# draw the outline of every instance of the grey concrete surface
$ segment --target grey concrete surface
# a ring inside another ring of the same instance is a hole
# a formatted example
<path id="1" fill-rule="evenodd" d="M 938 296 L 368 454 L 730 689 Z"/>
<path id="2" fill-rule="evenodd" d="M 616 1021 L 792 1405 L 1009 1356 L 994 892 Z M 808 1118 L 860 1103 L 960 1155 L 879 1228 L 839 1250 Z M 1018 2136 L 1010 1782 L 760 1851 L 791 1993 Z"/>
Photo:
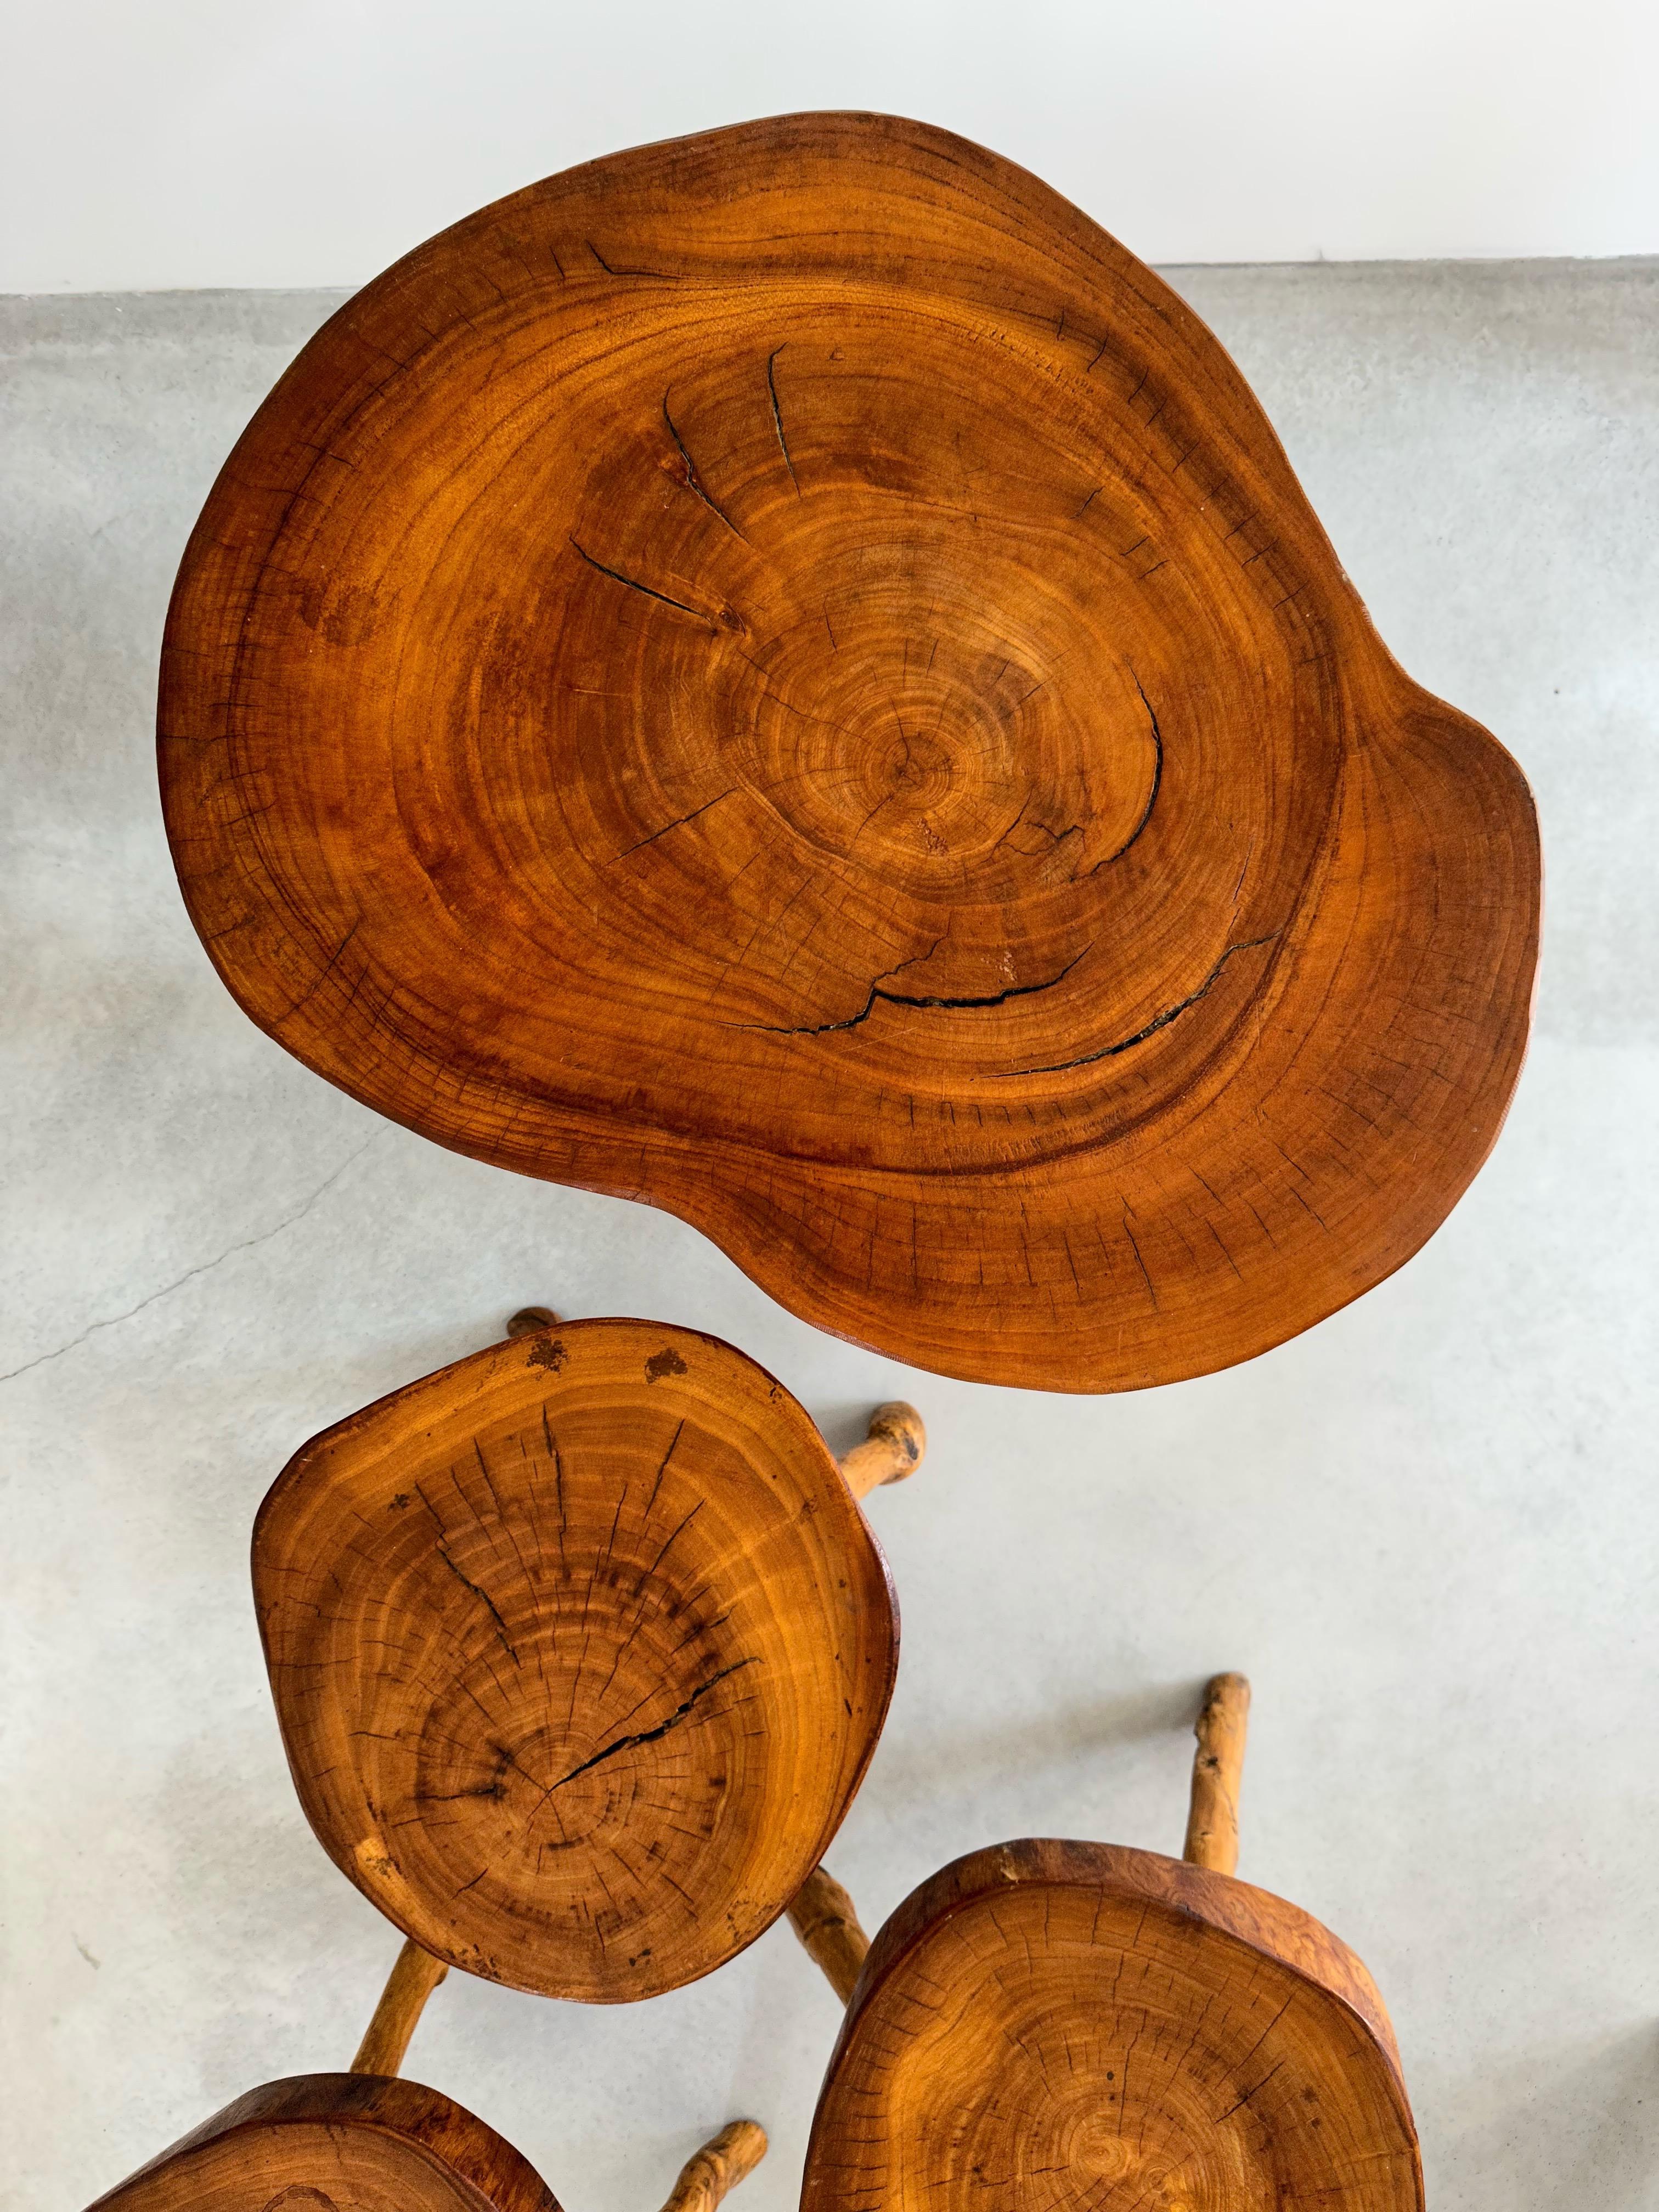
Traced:
<path id="1" fill-rule="evenodd" d="M 1019 1832 L 1079 1834 L 1178 1850 L 1197 1686 L 1223 1665 L 1256 1683 L 1242 1871 L 1326 1917 L 1371 1964 L 1396 2019 L 1437 2212 L 1632 2212 L 1659 2203 L 1659 1724 L 1656 1724 L 1656 1136 L 1659 1117 L 1659 266 L 1541 264 L 1212 269 L 1176 276 L 1255 380 L 1350 570 L 1405 665 L 1503 735 L 1536 784 L 1550 868 L 1547 947 L 1534 1056 L 1496 1156 L 1449 1224 L 1400 1276 L 1302 1340 L 1231 1374 L 1129 1399 L 1055 1401 L 915 1376 L 793 1322 L 690 1229 L 638 1207 L 520 1181 L 434 1150 L 335 1093 L 252 1030 L 214 980 L 177 899 L 158 818 L 149 734 L 157 637 L 177 554 L 216 465 L 264 391 L 332 301 L 320 294 L 161 295 L 0 301 L 6 953 L 3 1696 L 7 2194 L 21 2212 L 80 2203 L 258 2080 L 347 2062 L 397 1941 L 313 1843 L 288 1783 L 258 1650 L 245 1562 L 253 1508 L 289 1452 L 324 1423 L 491 1337 L 518 1304 L 650 1314 L 726 1334 L 779 1373 L 844 1445 L 875 1399 L 914 1395 L 934 1438 L 926 1474 L 872 1504 L 904 1602 L 906 1650 L 890 1727 L 831 1861 L 874 1923 L 947 1856 Z M 418 2031 L 409 2068 L 497 2124 L 576 2212 L 649 2212 L 698 2136 L 735 2112 L 762 2118 L 775 2148 L 743 2199 L 757 2212 L 791 2204 L 836 2008 L 783 1927 L 705 1984 L 634 2009 L 551 2005 L 453 1975 Z"/>

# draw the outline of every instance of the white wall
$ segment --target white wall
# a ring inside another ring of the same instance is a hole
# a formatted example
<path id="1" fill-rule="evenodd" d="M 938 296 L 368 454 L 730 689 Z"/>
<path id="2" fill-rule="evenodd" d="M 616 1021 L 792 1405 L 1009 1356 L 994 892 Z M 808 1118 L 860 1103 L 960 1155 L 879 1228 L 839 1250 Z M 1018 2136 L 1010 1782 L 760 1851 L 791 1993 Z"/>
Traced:
<path id="1" fill-rule="evenodd" d="M 1620 255 L 1659 251 L 1659 4 L 1634 0 L 833 0 L 805 9 L 786 0 L 34 0 L 8 36 L 0 111 L 0 292 L 356 283 L 446 222 L 522 184 L 613 148 L 793 108 L 854 106 L 908 112 L 960 130 L 1035 168 L 1152 261 L 1185 262 L 1513 255 Z"/>

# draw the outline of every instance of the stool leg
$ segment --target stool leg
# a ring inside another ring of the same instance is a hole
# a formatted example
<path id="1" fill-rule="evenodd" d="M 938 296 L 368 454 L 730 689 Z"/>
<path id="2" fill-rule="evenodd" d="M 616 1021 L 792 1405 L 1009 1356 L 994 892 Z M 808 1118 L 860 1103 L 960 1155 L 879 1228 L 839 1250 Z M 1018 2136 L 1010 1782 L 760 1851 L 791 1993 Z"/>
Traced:
<path id="1" fill-rule="evenodd" d="M 682 2169 L 664 2208 L 664 2212 L 713 2212 L 729 2191 L 755 2170 L 768 2149 L 768 2137 L 759 2124 L 748 2118 L 731 2122 L 693 2154 Z"/>
<path id="2" fill-rule="evenodd" d="M 788 1917 L 800 1942 L 826 1976 L 844 2006 L 848 2001 L 870 1946 L 848 1891 L 821 1866 L 804 1883 L 788 1908 Z"/>
<path id="3" fill-rule="evenodd" d="M 870 1419 L 866 1439 L 840 1459 L 840 1468 L 854 1498 L 862 1499 L 872 1488 L 902 1480 L 916 1471 L 926 1451 L 926 1428 L 919 1411 L 904 1401 L 890 1401 L 878 1407 Z"/>
<path id="4" fill-rule="evenodd" d="M 404 1943 L 350 2069 L 351 2073 L 393 2077 L 398 2073 L 410 2039 L 429 1996 L 447 1974 L 448 1967 L 410 1940 Z"/>
<path id="5" fill-rule="evenodd" d="M 1226 1672 L 1210 1680 L 1194 1730 L 1199 1747 L 1194 1760 L 1189 1812 L 1183 1857 L 1189 1863 L 1231 1876 L 1236 1870 L 1238 1854 L 1238 1804 L 1250 1698 L 1250 1684 L 1243 1674 Z"/>
<path id="6" fill-rule="evenodd" d="M 561 1326 L 561 1317 L 549 1307 L 531 1306 L 519 1310 L 513 1315 L 507 1323 L 506 1333 L 508 1339 L 515 1339 Z"/>

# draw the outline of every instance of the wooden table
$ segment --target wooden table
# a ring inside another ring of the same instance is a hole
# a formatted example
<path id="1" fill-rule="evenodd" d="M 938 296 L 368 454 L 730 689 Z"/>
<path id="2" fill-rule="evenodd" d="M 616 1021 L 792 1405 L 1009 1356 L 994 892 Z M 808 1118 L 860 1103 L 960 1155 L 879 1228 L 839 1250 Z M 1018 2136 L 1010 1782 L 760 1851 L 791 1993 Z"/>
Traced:
<path id="1" fill-rule="evenodd" d="M 817 1325 L 926 1366 L 991 1382 L 1097 1392 L 1171 1381 L 1249 1358 L 1334 1311 L 1407 1260 L 1446 1215 L 1493 1144 L 1522 1062 L 1538 938 L 1540 849 L 1525 780 L 1492 736 L 1410 681 L 1385 650 L 1241 375 L 1198 318 L 1133 256 L 1030 174 L 943 131 L 878 115 L 791 116 L 611 156 L 521 191 L 435 237 L 356 295 L 302 350 L 227 461 L 185 556 L 167 630 L 159 706 L 161 796 L 184 896 L 214 963 L 252 1018 L 313 1068 L 396 1121 L 479 1159 L 661 1206 L 702 1228 L 777 1298 Z"/>

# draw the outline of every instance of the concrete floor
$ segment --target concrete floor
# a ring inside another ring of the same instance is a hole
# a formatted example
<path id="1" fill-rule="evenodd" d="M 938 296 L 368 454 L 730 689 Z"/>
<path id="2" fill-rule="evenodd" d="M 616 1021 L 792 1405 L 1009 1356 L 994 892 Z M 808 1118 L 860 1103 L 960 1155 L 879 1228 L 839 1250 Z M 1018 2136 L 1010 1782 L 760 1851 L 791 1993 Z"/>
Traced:
<path id="1" fill-rule="evenodd" d="M 1540 264 L 1200 270 L 1177 278 L 1255 380 L 1347 566 L 1407 667 L 1503 735 L 1535 782 L 1551 875 L 1538 1040 L 1505 1137 L 1463 1206 L 1418 1261 L 1354 1308 L 1244 1370 L 1128 1400 L 1046 1400 L 914 1376 L 791 1321 L 688 1228 L 638 1207 L 520 1181 L 424 1146 L 315 1080 L 244 1021 L 212 976 L 173 889 L 154 789 L 151 701 L 160 621 L 186 529 L 233 436 L 331 297 L 246 294 L 5 301 L 0 639 L 5 673 L 5 1378 L 4 1801 L 8 2169 L 18 2212 L 82 2203 L 244 2087 L 349 2060 L 397 1938 L 323 1857 L 298 1813 L 271 1717 L 246 1583 L 252 1513 L 290 1450 L 323 1424 L 492 1337 L 518 1304 L 656 1315 L 729 1335 L 786 1379 L 842 1446 L 877 1398 L 914 1395 L 933 1431 L 925 1475 L 872 1503 L 905 1605 L 906 1655 L 890 1729 L 831 1862 L 874 1924 L 932 1868 L 973 1844 L 1024 1832 L 1078 1834 L 1178 1850 L 1197 1686 L 1220 1666 L 1255 1681 L 1242 1872 L 1321 1914 L 1368 1959 L 1395 2015 L 1437 2212 L 1627 2212 L 1659 2203 L 1656 1395 L 1659 965 L 1659 265 Z M 775 2148 L 743 2198 L 751 2212 L 789 2206 L 836 2013 L 830 1994 L 782 1927 L 708 1982 L 636 2009 L 567 2008 L 452 1976 L 416 2035 L 409 2069 L 497 2124 L 576 2212 L 650 2212 L 697 2137 L 734 2112 L 761 2117 Z"/>

